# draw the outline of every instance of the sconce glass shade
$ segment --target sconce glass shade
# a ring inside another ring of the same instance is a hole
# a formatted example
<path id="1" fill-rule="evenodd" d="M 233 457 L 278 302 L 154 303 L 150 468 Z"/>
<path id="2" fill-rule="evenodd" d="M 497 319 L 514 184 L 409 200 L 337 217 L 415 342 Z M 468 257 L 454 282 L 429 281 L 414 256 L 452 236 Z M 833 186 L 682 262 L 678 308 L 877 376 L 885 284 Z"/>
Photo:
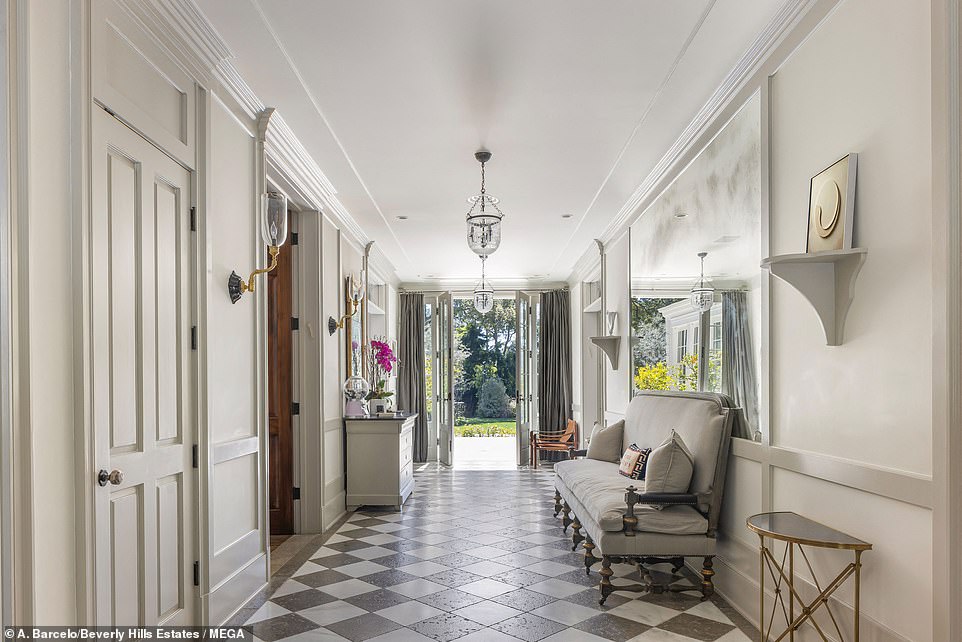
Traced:
<path id="1" fill-rule="evenodd" d="M 270 247 L 280 247 L 285 243 L 287 236 L 287 197 L 283 194 L 276 192 L 266 192 L 262 197 L 261 209 L 262 235 L 264 242 Z"/>
<path id="2" fill-rule="evenodd" d="M 497 208 L 498 199 L 485 194 L 480 194 L 471 198 L 473 207 L 466 217 L 467 229 L 467 240 L 469 248 L 478 255 L 484 257 L 491 255 L 499 248 L 502 234 L 502 223 L 503 215 Z M 480 208 L 476 210 L 480 204 Z"/>
<path id="3" fill-rule="evenodd" d="M 353 375 L 346 380 L 343 387 L 343 391 L 347 399 L 360 401 L 366 398 L 370 391 L 370 385 L 368 381 L 359 375 Z"/>
<path id="4" fill-rule="evenodd" d="M 353 274 L 351 277 L 351 296 L 353 301 L 360 302 L 364 298 L 365 292 L 365 286 L 364 279 L 356 279 Z"/>

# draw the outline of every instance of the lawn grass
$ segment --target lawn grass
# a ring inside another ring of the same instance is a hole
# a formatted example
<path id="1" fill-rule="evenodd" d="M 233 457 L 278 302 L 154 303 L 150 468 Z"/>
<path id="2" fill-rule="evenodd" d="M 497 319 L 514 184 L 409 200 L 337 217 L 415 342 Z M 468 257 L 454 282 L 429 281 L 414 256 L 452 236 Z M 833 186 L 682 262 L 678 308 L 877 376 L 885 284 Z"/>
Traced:
<path id="1" fill-rule="evenodd" d="M 455 436 L 460 437 L 514 436 L 516 433 L 516 424 L 514 420 L 491 420 L 471 419 L 470 425 L 462 425 L 454 427 Z"/>

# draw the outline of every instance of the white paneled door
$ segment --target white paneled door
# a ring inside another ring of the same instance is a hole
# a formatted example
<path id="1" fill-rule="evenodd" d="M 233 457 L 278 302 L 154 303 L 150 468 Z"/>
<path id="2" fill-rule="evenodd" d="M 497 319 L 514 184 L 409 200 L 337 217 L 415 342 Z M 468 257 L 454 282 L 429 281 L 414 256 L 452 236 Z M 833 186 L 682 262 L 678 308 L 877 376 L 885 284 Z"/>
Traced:
<path id="1" fill-rule="evenodd" d="M 191 452 L 193 443 L 191 345 L 191 302 L 190 173 L 129 128 L 97 107 L 93 114 L 92 203 L 89 234 L 91 370 L 96 465 L 103 471 L 89 483 L 95 484 L 95 531 L 96 617 L 98 625 L 193 624 L 197 599 L 193 581 L 195 496 Z"/>
<path id="2" fill-rule="evenodd" d="M 454 357 L 453 300 L 452 294 L 448 292 L 438 297 L 438 326 L 439 330 L 438 353 L 438 378 L 436 387 L 438 407 L 440 413 L 438 454 L 439 462 L 450 467 L 453 463 L 454 415 Z"/>

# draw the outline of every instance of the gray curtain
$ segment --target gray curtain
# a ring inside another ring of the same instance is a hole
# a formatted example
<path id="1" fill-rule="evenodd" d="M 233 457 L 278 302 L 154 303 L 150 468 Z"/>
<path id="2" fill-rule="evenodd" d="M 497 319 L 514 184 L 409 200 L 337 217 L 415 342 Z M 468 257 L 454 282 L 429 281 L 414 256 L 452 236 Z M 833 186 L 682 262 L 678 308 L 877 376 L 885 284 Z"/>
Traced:
<path id="1" fill-rule="evenodd" d="M 398 410 L 418 413 L 413 430 L 413 459 L 417 462 L 426 462 L 428 455 L 428 439 L 426 409 L 426 392 L 424 372 L 424 344 L 425 320 L 424 297 L 422 293 L 401 293 L 399 297 L 398 374 Z"/>
<path id="2" fill-rule="evenodd" d="M 724 291 L 722 295 L 722 392 L 730 397 L 743 411 L 744 421 L 735 424 L 733 436 L 753 440 L 758 430 L 758 404 L 756 366 L 751 333 L 747 293 L 743 291 Z"/>
<path id="3" fill-rule="evenodd" d="M 570 298 L 567 290 L 541 292 L 541 308 L 539 326 L 538 400 L 539 431 L 557 431 L 564 430 L 567 420 L 571 418 L 572 394 L 571 340 L 570 319 Z"/>

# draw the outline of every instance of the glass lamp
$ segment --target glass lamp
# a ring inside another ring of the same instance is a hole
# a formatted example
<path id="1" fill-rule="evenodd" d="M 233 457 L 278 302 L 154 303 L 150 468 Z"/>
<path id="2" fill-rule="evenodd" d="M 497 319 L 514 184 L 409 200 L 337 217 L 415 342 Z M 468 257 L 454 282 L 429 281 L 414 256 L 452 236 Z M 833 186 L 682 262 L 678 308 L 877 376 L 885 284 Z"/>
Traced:
<path id="1" fill-rule="evenodd" d="M 255 277 L 259 274 L 265 274 L 276 268 L 279 249 L 285 242 L 287 237 L 287 197 L 282 193 L 269 191 L 262 195 L 260 204 L 261 234 L 263 241 L 267 245 L 270 258 L 270 263 L 267 268 L 255 269 L 246 282 L 233 270 L 228 281 L 229 294 L 232 303 L 236 303 L 241 297 L 244 292 L 255 292 Z"/>
<path id="2" fill-rule="evenodd" d="M 477 311 L 482 314 L 486 314 L 492 310 L 494 306 L 494 290 L 486 280 L 484 274 L 485 256 L 482 256 L 482 273 L 481 280 L 476 287 L 474 291 L 474 306 Z"/>
<path id="3" fill-rule="evenodd" d="M 368 381 L 359 375 L 355 374 L 346 380 L 343 387 L 343 391 L 347 400 L 345 411 L 345 416 L 364 416 L 366 413 L 364 407 L 364 401 L 370 391 L 370 385 Z"/>
<path id="4" fill-rule="evenodd" d="M 714 303 L 715 290 L 711 285 L 705 281 L 704 272 L 704 262 L 707 252 L 702 252 L 698 254 L 701 260 L 701 275 L 698 283 L 690 290 L 690 303 L 696 309 L 702 312 L 706 312 L 710 310 Z"/>
<path id="5" fill-rule="evenodd" d="M 485 164 L 491 157 L 491 153 L 486 150 L 479 150 L 474 156 L 481 164 L 481 189 L 480 193 L 469 198 L 468 202 L 471 206 L 466 217 L 467 232 L 466 236 L 469 248 L 481 257 L 485 257 L 492 254 L 499 248 L 502 235 L 501 224 L 504 215 L 498 207 L 499 199 L 487 194 L 485 184 Z"/>

